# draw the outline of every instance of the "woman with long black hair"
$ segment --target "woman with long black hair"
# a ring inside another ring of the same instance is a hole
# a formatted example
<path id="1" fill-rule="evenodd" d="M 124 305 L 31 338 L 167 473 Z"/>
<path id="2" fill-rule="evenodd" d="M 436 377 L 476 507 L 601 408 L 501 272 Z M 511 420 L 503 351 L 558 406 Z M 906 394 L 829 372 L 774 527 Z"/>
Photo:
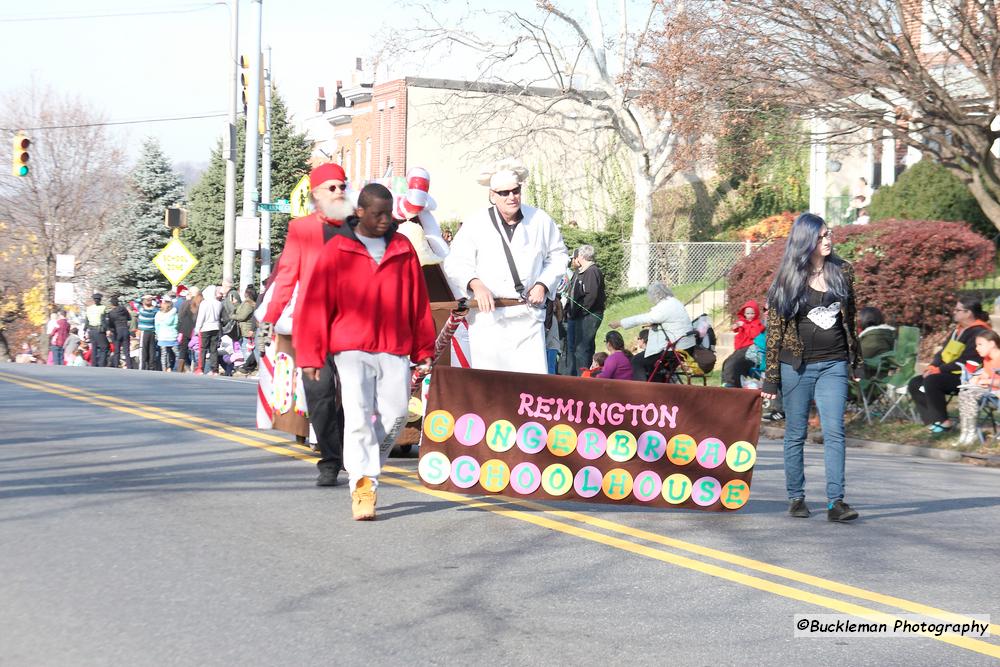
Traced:
<path id="1" fill-rule="evenodd" d="M 782 391 L 786 422 L 784 441 L 784 462 L 790 516 L 806 519 L 811 513 L 806 505 L 803 448 L 807 434 L 810 405 L 815 400 L 823 433 L 828 521 L 842 522 L 857 519 L 858 513 L 844 502 L 845 452 L 844 419 L 851 369 L 859 360 L 859 346 L 855 331 L 854 273 L 852 266 L 833 253 L 832 232 L 821 217 L 804 212 L 794 221 L 780 265 L 768 292 L 769 317 L 767 332 L 765 381 L 761 390 L 764 398 L 774 398 L 779 387 Z"/>

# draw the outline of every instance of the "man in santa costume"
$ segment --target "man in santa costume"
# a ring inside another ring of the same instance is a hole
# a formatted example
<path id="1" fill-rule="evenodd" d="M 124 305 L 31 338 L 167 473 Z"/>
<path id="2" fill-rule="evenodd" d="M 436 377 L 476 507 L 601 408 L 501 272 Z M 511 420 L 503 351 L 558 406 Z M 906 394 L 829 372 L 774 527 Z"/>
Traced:
<path id="1" fill-rule="evenodd" d="M 280 267 L 275 276 L 270 299 L 263 321 L 274 325 L 288 307 L 292 309 L 293 329 L 298 329 L 302 322 L 312 316 L 309 305 L 303 297 L 307 290 L 316 264 L 326 242 L 346 231 L 344 222 L 355 210 L 346 195 L 346 174 L 340 165 L 328 163 L 316 167 L 310 174 L 311 199 L 315 209 L 310 215 L 293 220 L 289 224 L 285 246 L 280 258 Z M 335 486 L 342 464 L 344 417 L 339 394 L 336 365 L 332 354 L 328 354 L 317 375 L 303 376 L 303 383 L 310 420 L 316 435 L 321 457 L 317 464 L 319 472 L 316 486 Z"/>
<path id="2" fill-rule="evenodd" d="M 522 186 L 529 172 L 519 161 L 507 158 L 485 169 L 478 181 L 489 188 L 489 206 L 465 218 L 453 241 L 443 268 L 452 283 L 475 299 L 477 308 L 468 317 L 472 368 L 545 374 L 547 370 L 544 324 L 546 300 L 553 298 L 568 262 L 568 255 L 560 231 L 549 215 L 540 209 L 522 204 Z M 514 306 L 496 307 L 495 298 L 520 299 L 522 303 Z"/>

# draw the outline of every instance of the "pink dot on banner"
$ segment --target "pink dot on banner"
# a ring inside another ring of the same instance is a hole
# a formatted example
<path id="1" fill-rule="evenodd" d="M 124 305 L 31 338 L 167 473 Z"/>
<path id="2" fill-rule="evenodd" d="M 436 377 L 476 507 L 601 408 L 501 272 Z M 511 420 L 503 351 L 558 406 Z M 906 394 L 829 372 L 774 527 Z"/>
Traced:
<path id="1" fill-rule="evenodd" d="M 509 486 L 514 489 L 517 493 L 524 495 L 530 494 L 537 490 L 541 483 L 541 473 L 539 469 L 535 464 L 528 462 L 523 462 L 518 464 L 511 470 Z"/>
<path id="2" fill-rule="evenodd" d="M 485 435 L 486 427 L 484 420 L 479 415 L 472 413 L 467 413 L 457 419 L 454 428 L 454 436 L 460 444 L 467 446 L 473 446 L 479 444 Z"/>
<path id="3" fill-rule="evenodd" d="M 640 459 L 647 462 L 654 462 L 662 458 L 666 452 L 666 438 L 660 433 L 656 431 L 646 431 L 639 436 L 637 440 L 637 452 Z"/>
<path id="4" fill-rule="evenodd" d="M 590 498 L 601 492 L 603 479 L 603 475 L 599 469 L 593 466 L 585 466 L 576 473 L 574 480 L 574 489 L 579 496 L 585 498 Z"/>
<path id="5" fill-rule="evenodd" d="M 637 499 L 643 502 L 648 502 L 658 497 L 662 489 L 662 480 L 655 472 L 646 470 L 640 473 L 635 477 L 632 492 Z"/>
<path id="6" fill-rule="evenodd" d="M 726 461 L 726 446 L 720 439 L 712 437 L 702 439 L 697 448 L 696 458 L 701 466 L 707 469 L 714 469 Z"/>
<path id="7" fill-rule="evenodd" d="M 480 477 L 480 464 L 477 460 L 470 456 L 460 456 L 452 461 L 451 476 L 451 481 L 460 488 L 469 488 L 477 483 Z"/>
<path id="8" fill-rule="evenodd" d="M 598 459 L 605 454 L 607 443 L 607 437 L 603 432 L 595 428 L 588 428 L 581 431 L 577 437 L 577 453 L 584 458 L 590 460 Z"/>
<path id="9" fill-rule="evenodd" d="M 692 487 L 691 497 L 698 506 L 706 507 L 715 503 L 721 497 L 722 485 L 716 478 L 706 476 L 695 481 Z"/>
<path id="10" fill-rule="evenodd" d="M 546 448 L 547 444 L 547 430 L 538 422 L 530 421 L 521 425 L 517 432 L 517 444 L 520 449 L 526 453 L 532 454 L 537 453 Z"/>

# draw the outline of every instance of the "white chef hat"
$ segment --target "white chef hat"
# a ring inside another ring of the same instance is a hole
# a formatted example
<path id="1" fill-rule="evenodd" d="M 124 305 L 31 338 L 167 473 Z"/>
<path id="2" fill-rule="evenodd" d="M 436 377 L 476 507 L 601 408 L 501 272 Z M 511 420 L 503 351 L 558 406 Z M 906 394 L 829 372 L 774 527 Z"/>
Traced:
<path id="1" fill-rule="evenodd" d="M 507 189 L 515 187 L 523 183 L 529 175 L 529 170 L 516 158 L 508 157 L 483 167 L 477 180 L 480 184 L 488 187 L 493 190 Z"/>

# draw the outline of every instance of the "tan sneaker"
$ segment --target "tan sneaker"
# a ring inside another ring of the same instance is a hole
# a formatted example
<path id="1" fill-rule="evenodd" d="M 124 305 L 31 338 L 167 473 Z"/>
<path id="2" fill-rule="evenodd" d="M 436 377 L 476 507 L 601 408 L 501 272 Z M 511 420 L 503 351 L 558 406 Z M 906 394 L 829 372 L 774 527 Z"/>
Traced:
<path id="1" fill-rule="evenodd" d="M 352 494 L 352 511 L 354 520 L 362 521 L 365 520 L 374 520 L 376 517 L 375 508 L 377 497 L 372 480 L 367 477 L 362 477 L 357 483 L 356 489 Z"/>

